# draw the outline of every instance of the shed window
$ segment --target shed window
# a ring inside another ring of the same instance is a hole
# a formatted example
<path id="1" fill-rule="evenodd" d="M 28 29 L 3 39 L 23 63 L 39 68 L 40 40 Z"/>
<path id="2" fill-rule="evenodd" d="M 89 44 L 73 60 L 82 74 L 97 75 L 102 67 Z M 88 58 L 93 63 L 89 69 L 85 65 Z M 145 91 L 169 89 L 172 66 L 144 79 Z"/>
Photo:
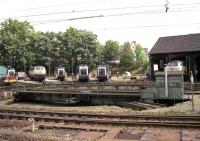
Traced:
<path id="1" fill-rule="evenodd" d="M 163 69 L 164 67 L 164 60 L 160 60 L 160 68 Z"/>

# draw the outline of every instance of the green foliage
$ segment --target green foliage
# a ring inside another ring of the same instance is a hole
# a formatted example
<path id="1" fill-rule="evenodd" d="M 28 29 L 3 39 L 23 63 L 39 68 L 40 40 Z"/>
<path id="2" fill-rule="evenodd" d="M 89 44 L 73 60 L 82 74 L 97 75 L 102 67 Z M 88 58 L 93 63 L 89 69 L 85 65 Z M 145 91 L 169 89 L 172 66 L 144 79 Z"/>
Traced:
<path id="1" fill-rule="evenodd" d="M 59 65 L 58 60 L 60 59 L 59 57 L 59 53 L 61 41 L 58 39 L 58 35 L 56 33 L 52 32 L 45 32 L 47 33 L 42 32 L 38 32 L 37 35 L 37 39 L 35 41 L 35 46 L 33 50 L 32 51 L 34 52 L 36 59 L 34 65 L 42 65 L 46 67 L 48 71 L 50 69 L 50 72 L 53 68 L 53 71 L 55 67 Z M 50 64 L 50 68 L 49 67 Z"/>
<path id="2" fill-rule="evenodd" d="M 0 41 L 1 41 L 0 45 L 1 49 L 0 50 L 0 54 L 2 54 L 0 59 L 5 61 L 4 65 L 10 65 L 18 70 L 23 70 L 24 68 L 28 68 L 32 65 L 41 65 L 46 66 L 47 70 L 51 68 L 51 71 L 56 67 L 60 65 L 64 66 L 70 73 L 73 65 L 74 69 L 80 64 L 88 64 L 91 68 L 91 69 L 95 67 L 95 65 L 98 60 L 97 48 L 99 44 L 97 40 L 97 36 L 91 32 L 88 32 L 84 30 L 78 30 L 71 27 L 64 32 L 55 33 L 53 32 L 35 32 L 32 26 L 27 22 L 20 22 L 16 20 L 9 19 L 2 23 L 1 22 L 0 37 Z"/>
<path id="3" fill-rule="evenodd" d="M 80 64 L 88 64 L 91 70 L 96 67 L 99 63 L 104 62 L 119 60 L 120 58 L 120 71 L 130 71 L 136 67 L 140 67 L 140 66 L 144 67 L 148 64 L 146 56 L 140 44 L 136 45 L 135 53 L 135 57 L 131 49 L 131 46 L 129 42 L 125 42 L 121 49 L 117 41 L 110 40 L 106 41 L 105 45 L 100 44 L 97 39 L 97 35 L 94 34 L 85 30 L 79 30 L 71 27 L 64 32 L 35 32 L 33 28 L 27 21 L 21 22 L 17 20 L 9 19 L 1 23 L 0 34 L 0 60 L 2 65 L 11 66 L 20 71 L 28 69 L 31 65 L 42 65 L 52 72 L 57 66 L 61 66 L 65 67 L 68 73 L 76 72 L 76 68 Z M 118 72 L 118 66 L 115 66 L 115 68 Z"/>
<path id="4" fill-rule="evenodd" d="M 92 70 L 94 68 L 97 61 L 97 56 L 98 56 L 96 51 L 99 44 L 97 40 L 97 36 L 91 32 L 90 32 L 83 30 L 78 30 L 74 28 L 71 27 L 65 31 L 63 37 L 64 35 L 63 42 L 62 40 L 64 47 L 65 45 L 65 54 L 66 58 L 70 63 L 68 64 L 75 64 L 73 65 L 74 67 L 73 69 L 74 71 L 76 66 L 77 68 L 79 64 L 88 64 Z M 71 67 L 68 67 L 68 71 L 70 71 Z"/>
<path id="5" fill-rule="evenodd" d="M 135 65 L 134 55 L 132 51 L 131 46 L 129 42 L 125 42 L 122 46 L 120 52 L 120 70 L 121 72 L 128 71 L 132 71 L 130 70 L 134 69 Z"/>
<path id="6" fill-rule="evenodd" d="M 103 53 L 104 45 L 103 45 L 99 43 L 98 47 L 97 45 L 96 55 L 97 63 L 100 64 L 103 62 L 104 62 L 104 54 Z"/>
<path id="7" fill-rule="evenodd" d="M 146 70 L 148 65 L 148 59 L 141 45 L 140 44 L 136 44 L 135 52 L 136 62 L 136 68 L 141 68 L 142 66 L 143 70 Z"/>
<path id="8" fill-rule="evenodd" d="M 9 19 L 1 23 L 0 35 L 1 47 L 0 51 L 2 60 L 5 60 L 5 64 L 3 65 L 9 65 L 17 69 L 26 69 L 26 65 L 27 66 L 31 65 L 34 60 L 35 60 L 34 55 L 30 50 L 31 50 L 32 46 L 33 45 L 31 41 L 35 38 L 35 33 L 32 26 L 26 21 L 25 22 L 21 22 L 17 20 L 13 20 Z"/>
<path id="9" fill-rule="evenodd" d="M 102 55 L 100 56 L 104 57 L 101 59 L 105 62 L 108 61 L 112 61 L 120 59 L 119 58 L 119 53 L 120 55 L 119 50 L 120 46 L 119 48 L 119 43 L 116 41 L 109 40 L 107 41 L 106 41 L 105 45 L 102 49 Z"/>

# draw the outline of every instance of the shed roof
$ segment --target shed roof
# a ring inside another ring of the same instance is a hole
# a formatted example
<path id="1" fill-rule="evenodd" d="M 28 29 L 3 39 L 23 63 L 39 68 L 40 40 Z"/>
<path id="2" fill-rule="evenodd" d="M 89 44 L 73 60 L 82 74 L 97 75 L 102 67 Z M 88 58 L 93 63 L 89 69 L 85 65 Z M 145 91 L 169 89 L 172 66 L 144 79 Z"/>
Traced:
<path id="1" fill-rule="evenodd" d="M 159 54 L 170 53 L 174 53 L 191 52 L 200 51 L 200 33 L 196 34 L 182 35 L 176 36 L 160 37 L 155 44 L 149 53 L 150 55 L 153 54 Z"/>

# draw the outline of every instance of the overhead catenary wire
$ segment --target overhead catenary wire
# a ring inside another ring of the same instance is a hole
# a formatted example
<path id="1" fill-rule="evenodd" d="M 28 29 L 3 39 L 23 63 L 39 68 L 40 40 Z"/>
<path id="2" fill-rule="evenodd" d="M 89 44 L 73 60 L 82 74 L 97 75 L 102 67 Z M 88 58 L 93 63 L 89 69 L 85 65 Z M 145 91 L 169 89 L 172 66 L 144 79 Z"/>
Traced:
<path id="1" fill-rule="evenodd" d="M 87 19 L 102 18 L 111 17 L 124 16 L 128 16 L 142 14 L 163 14 L 163 9 L 159 9 L 161 10 L 144 11 L 140 12 L 136 12 L 120 13 L 112 14 L 102 15 L 104 14 L 100 15 L 96 15 L 86 16 L 76 17 L 70 18 L 56 19 L 50 20 L 36 21 L 30 22 L 34 25 L 43 24 L 52 23 L 63 22 L 67 21 L 82 20 Z M 179 9 L 175 9 L 168 12 L 171 13 L 181 12 L 181 10 Z M 192 9 L 190 10 L 184 10 L 184 12 L 187 12 L 196 11 Z"/>
<path id="2" fill-rule="evenodd" d="M 88 4 L 96 4 L 99 2 L 97 1 L 88 1 L 84 2 L 80 2 L 66 3 L 51 5 L 42 6 L 34 7 L 33 7 L 21 9 L 14 10 L 17 11 L 22 11 L 33 10 L 44 9 L 57 7 L 72 6 L 84 5 L 85 3 L 85 5 Z M 198 3 L 195 2 L 191 3 L 178 3 L 174 5 L 189 5 L 194 4 L 192 5 L 200 4 Z M 116 2 L 116 0 L 103 0 L 99 3 L 108 3 L 112 1 Z M 125 1 L 123 0 L 122 0 L 123 2 Z M 137 0 L 139 1 L 141 0 Z"/>
<path id="3" fill-rule="evenodd" d="M 25 15 L 13 17 L 11 18 L 17 18 L 32 17 L 42 16 L 53 15 L 61 14 L 70 13 L 76 13 L 89 12 L 104 11 L 119 10 L 130 9 L 137 8 L 141 8 L 141 6 L 133 6 L 131 7 L 122 7 L 108 8 L 92 9 L 75 10 L 67 11 L 56 12 L 46 13 L 37 14 Z M 163 6 L 161 5 L 152 5 L 150 6 L 143 6 L 143 8 L 148 7 L 154 7 Z"/>
<path id="4" fill-rule="evenodd" d="M 33 17 L 44 16 L 48 16 L 62 14 L 78 13 L 89 12 L 105 11 L 120 10 L 133 9 L 148 8 L 154 8 L 158 7 L 158 8 L 162 7 L 163 9 L 164 5 L 145 5 L 141 6 L 136 6 L 120 7 L 106 8 L 90 9 L 86 9 L 76 10 L 76 9 L 68 11 L 52 12 L 47 13 L 33 14 L 26 15 L 14 16 L 10 18 L 20 18 Z M 182 6 L 187 5 L 186 7 L 177 7 L 179 8 L 191 8 L 200 7 L 200 3 L 192 3 L 190 4 L 176 4 L 170 5 L 173 7 L 178 8 L 176 7 L 178 6 Z M 193 5 L 194 6 L 189 6 L 189 5 Z"/>
<path id="5" fill-rule="evenodd" d="M 141 12 L 135 12 L 131 13 L 133 12 L 127 13 L 119 13 L 115 14 L 101 15 L 96 15 L 86 16 L 78 17 L 70 18 L 64 19 L 66 18 L 62 19 L 48 20 L 40 21 L 30 22 L 34 25 L 47 22 L 49 23 L 60 22 L 67 21 L 80 20 L 87 19 L 100 18 L 105 17 L 103 18 L 108 17 L 119 16 L 123 16 L 137 14 L 143 14 L 147 13 L 146 14 L 150 12 L 161 12 L 159 11 L 145 11 Z"/>
<path id="6" fill-rule="evenodd" d="M 84 2 L 80 2 L 72 3 L 67 3 L 52 5 L 43 6 L 33 7 L 21 9 L 15 10 L 18 11 L 22 11 L 33 10 L 44 9 L 58 7 L 71 6 L 75 6 L 87 4 L 96 4 L 99 2 L 97 1 L 88 1 Z M 108 3 L 112 1 L 116 2 L 116 0 L 103 0 L 99 3 L 105 3 L 103 4 Z M 141 0 L 137 0 L 139 1 Z"/>
<path id="7" fill-rule="evenodd" d="M 124 16 L 128 16 L 142 14 L 165 14 L 164 11 L 164 5 L 145 5 L 143 6 L 118 7 L 108 8 L 90 9 L 86 9 L 70 11 L 65 11 L 57 12 L 45 13 L 28 15 L 24 15 L 14 18 L 19 18 L 37 16 L 41 16 L 58 14 L 62 14 L 62 12 L 66 12 L 70 13 L 81 12 L 79 13 L 86 12 L 103 11 L 120 10 L 124 10 L 134 8 L 139 9 L 143 7 L 150 8 L 162 7 L 162 9 L 157 10 L 141 11 L 141 10 L 133 12 L 117 13 L 109 14 L 105 14 L 93 15 L 76 17 L 64 18 L 52 19 L 48 20 L 34 21 L 29 22 L 33 25 L 48 24 L 62 22 L 71 21 L 88 19 L 101 18 L 111 17 Z M 170 11 L 168 11 L 169 13 L 176 12 L 182 12 L 199 11 L 199 9 L 192 9 L 194 8 L 198 8 L 200 7 L 200 3 L 192 3 L 188 4 L 184 3 L 182 3 L 177 4 L 169 5 L 173 7 L 173 9 L 170 8 Z M 143 28 L 160 27 L 167 27 L 167 25 L 142 25 L 144 26 L 125 27 L 119 27 L 105 28 L 102 30 L 109 30 L 107 29 L 114 30 L 130 28 Z M 192 25 L 193 24 L 175 24 L 173 25 L 168 25 L 171 26 L 181 26 Z M 193 23 L 194 26 L 200 23 Z"/>

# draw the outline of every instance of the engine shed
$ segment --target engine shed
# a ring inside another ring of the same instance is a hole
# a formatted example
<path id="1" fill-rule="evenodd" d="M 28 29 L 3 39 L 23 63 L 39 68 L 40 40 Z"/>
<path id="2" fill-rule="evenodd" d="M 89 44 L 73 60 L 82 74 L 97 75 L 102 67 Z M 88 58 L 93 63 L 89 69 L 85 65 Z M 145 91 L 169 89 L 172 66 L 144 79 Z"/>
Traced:
<path id="1" fill-rule="evenodd" d="M 182 35 L 176 36 L 160 37 L 155 44 L 149 53 L 150 69 L 150 77 L 151 79 L 155 79 L 155 73 L 158 71 L 164 71 L 164 68 L 167 63 L 171 61 L 178 60 L 182 61 L 185 67 L 185 70 L 184 75 L 186 79 L 187 80 L 188 80 L 190 76 L 190 72 L 192 71 L 194 78 L 195 81 L 200 81 L 200 33 L 196 34 Z"/>

